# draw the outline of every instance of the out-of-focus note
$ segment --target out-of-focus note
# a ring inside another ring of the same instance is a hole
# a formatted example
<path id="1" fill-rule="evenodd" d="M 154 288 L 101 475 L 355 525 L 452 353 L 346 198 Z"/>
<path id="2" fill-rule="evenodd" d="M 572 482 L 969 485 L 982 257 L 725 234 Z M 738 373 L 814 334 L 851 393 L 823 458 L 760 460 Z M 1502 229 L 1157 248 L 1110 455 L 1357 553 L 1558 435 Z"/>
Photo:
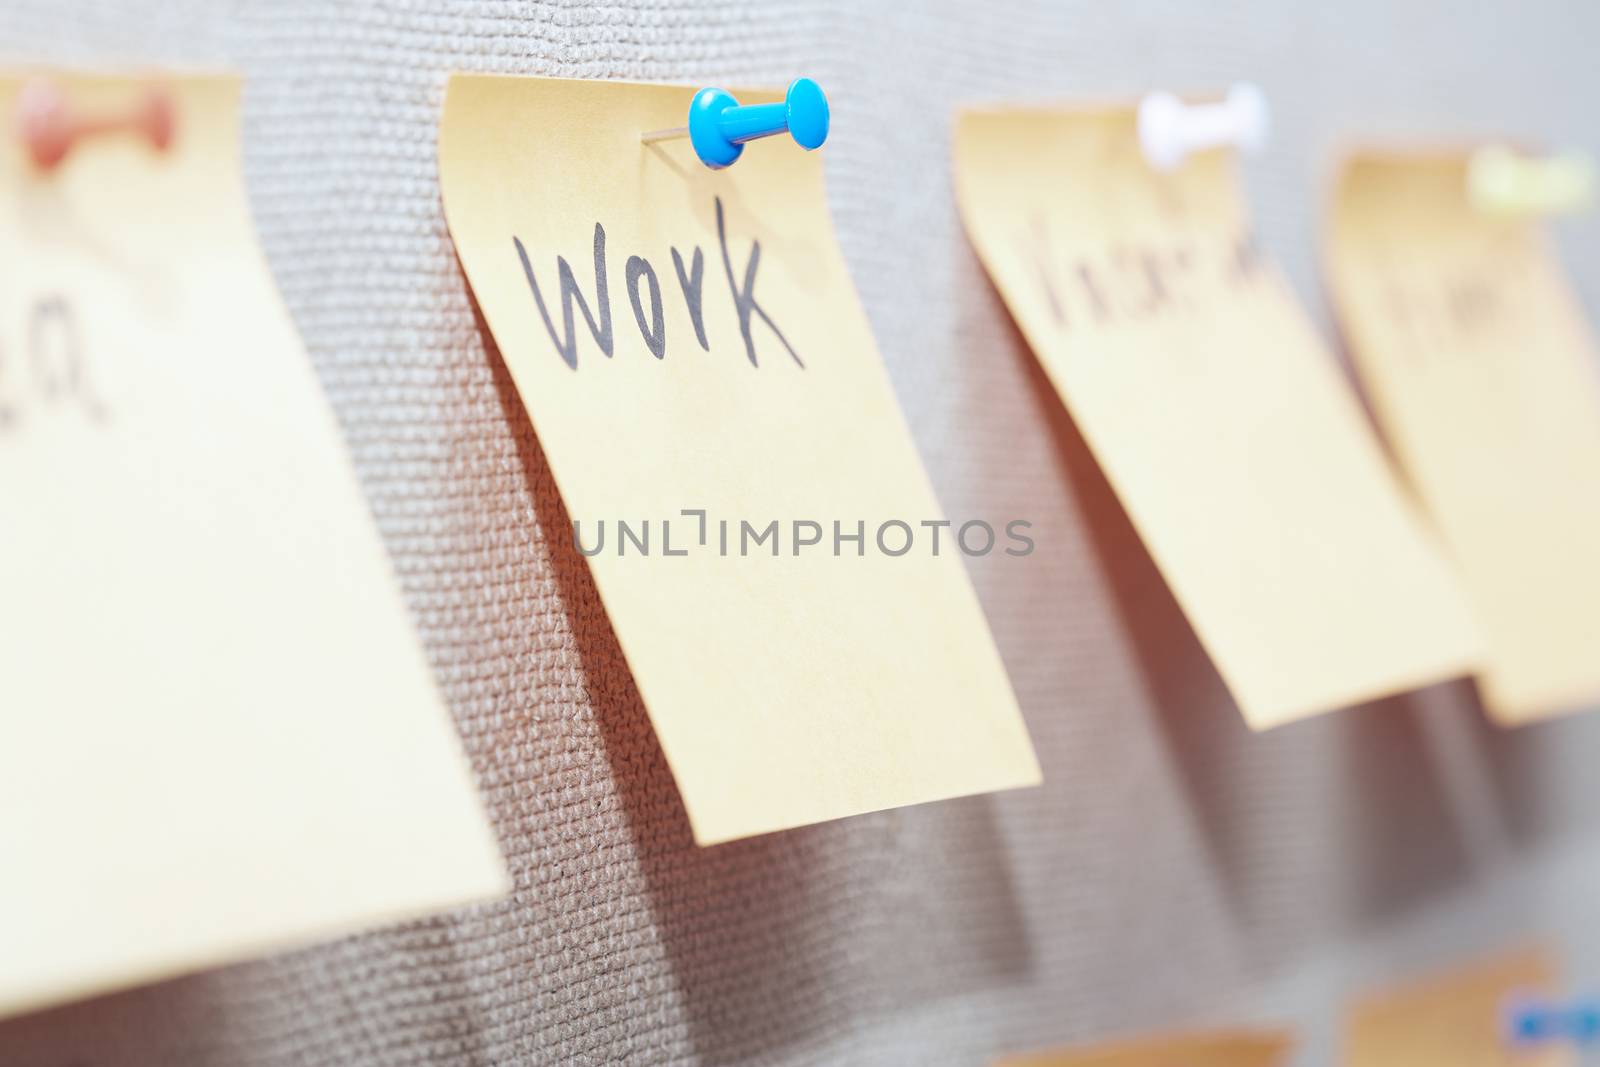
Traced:
<path id="1" fill-rule="evenodd" d="M 1458 584 L 1399 486 L 1345 381 L 1279 273 L 1256 253 L 1229 152 L 1201 152 L 1167 176 L 1152 171 L 1140 154 L 1132 108 L 967 111 L 958 118 L 955 146 L 957 198 L 972 242 L 1250 726 L 1257 729 L 1464 673 L 1475 660 L 1480 643 Z"/>
<path id="2" fill-rule="evenodd" d="M 161 82 L 173 101 L 174 140 L 161 154 L 129 132 L 84 138 L 54 171 L 36 170 L 8 125 L 0 150 L 0 1014 L 12 1013 L 500 894 L 508 888 L 503 862 L 328 406 L 273 284 L 252 230 L 240 165 L 237 81 L 226 77 L 175 77 Z M 123 111 L 149 84 L 138 79 L 59 77 L 71 107 L 89 115 Z M 14 115 L 20 81 L 0 78 L 0 115 Z"/>
<path id="3" fill-rule="evenodd" d="M 1339 181 L 1330 228 L 1329 277 L 1343 328 L 1381 426 L 1458 566 L 1488 644 L 1478 683 L 1486 708 L 1498 722 L 1513 724 L 1600 703 L 1600 366 L 1590 331 L 1538 223 L 1513 214 L 1477 212 L 1468 197 L 1468 153 L 1365 153 L 1350 158 Z"/>
<path id="4" fill-rule="evenodd" d="M 1035 783 L 1039 772 L 1013 694 L 960 558 L 986 544 L 976 516 L 946 524 L 903 420 L 835 240 L 824 197 L 821 161 L 785 139 L 753 143 L 729 170 L 709 171 L 684 141 L 641 145 L 641 132 L 682 126 L 693 90 L 668 86 L 455 75 L 450 81 L 439 139 L 444 207 L 460 259 L 539 438 L 591 571 L 679 787 L 697 840 L 706 844 L 898 805 Z M 988 551 L 1026 553 L 1025 549 L 1005 516 Z M 746 103 L 774 97 L 738 91 Z"/>
<path id="5" fill-rule="evenodd" d="M 1287 1032 L 1240 1030 L 1178 1034 L 1097 1044 L 1046 1052 L 1009 1055 L 994 1061 L 993 1067 L 1280 1067 L 1287 1062 L 1294 1042 Z"/>
<path id="6" fill-rule="evenodd" d="M 1576 1061 L 1570 1048 L 1558 1046 L 1513 1050 L 1506 1045 L 1503 1027 L 1508 999 L 1517 994 L 1553 994 L 1559 992 L 1559 978 L 1554 960 L 1544 950 L 1524 948 L 1400 987 L 1365 994 L 1352 1003 L 1347 1012 L 1342 1063 L 1347 1067 L 1572 1067 Z"/>

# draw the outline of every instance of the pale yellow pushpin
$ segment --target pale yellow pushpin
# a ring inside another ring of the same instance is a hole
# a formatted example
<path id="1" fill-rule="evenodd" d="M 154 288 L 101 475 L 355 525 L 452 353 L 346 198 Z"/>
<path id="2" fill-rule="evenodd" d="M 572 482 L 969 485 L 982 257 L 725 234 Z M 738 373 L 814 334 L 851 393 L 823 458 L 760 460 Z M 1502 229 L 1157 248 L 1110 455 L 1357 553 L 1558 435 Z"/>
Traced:
<path id="1" fill-rule="evenodd" d="M 1596 164 L 1586 153 L 1570 152 L 1540 157 L 1524 155 L 1502 145 L 1490 145 L 1477 149 L 1470 158 L 1467 181 L 1469 198 L 1474 208 L 1487 214 L 1527 216 L 1585 213 L 1593 204 L 1596 181 Z"/>

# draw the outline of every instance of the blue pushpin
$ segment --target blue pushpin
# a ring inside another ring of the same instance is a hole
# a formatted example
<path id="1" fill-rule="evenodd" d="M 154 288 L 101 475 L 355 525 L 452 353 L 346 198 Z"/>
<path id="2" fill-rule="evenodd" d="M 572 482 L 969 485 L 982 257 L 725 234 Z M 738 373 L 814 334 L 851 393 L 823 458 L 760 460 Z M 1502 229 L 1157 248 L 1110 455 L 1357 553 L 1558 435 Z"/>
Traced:
<path id="1" fill-rule="evenodd" d="M 1600 1041 L 1600 1002 L 1584 998 L 1576 998 L 1569 1002 L 1514 997 L 1507 1001 L 1505 1016 L 1505 1032 L 1508 1045 L 1525 1048 L 1554 1043 L 1569 1043 L 1585 1048 Z"/>
<path id="2" fill-rule="evenodd" d="M 785 101 L 741 106 L 731 94 L 722 89 L 705 88 L 696 93 L 689 107 L 687 126 L 644 133 L 640 136 L 643 143 L 686 137 L 703 163 L 714 170 L 728 167 L 741 156 L 745 143 L 787 131 L 799 145 L 807 150 L 814 150 L 825 142 L 829 129 L 829 106 L 825 95 L 818 84 L 809 78 L 798 78 L 788 87 Z"/>

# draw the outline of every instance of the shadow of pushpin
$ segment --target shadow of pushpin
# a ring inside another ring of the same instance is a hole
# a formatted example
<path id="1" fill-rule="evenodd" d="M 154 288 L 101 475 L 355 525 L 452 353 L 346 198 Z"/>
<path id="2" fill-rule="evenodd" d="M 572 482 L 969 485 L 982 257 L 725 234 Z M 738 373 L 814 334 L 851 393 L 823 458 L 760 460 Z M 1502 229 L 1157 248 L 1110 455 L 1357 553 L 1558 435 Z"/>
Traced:
<path id="1" fill-rule="evenodd" d="M 814 150 L 825 142 L 829 130 L 830 114 L 826 96 L 816 82 L 808 78 L 798 78 L 789 87 L 784 101 L 741 106 L 729 92 L 716 88 L 705 88 L 696 93 L 690 104 L 687 126 L 643 133 L 640 140 L 645 143 L 687 137 L 700 160 L 710 169 L 723 169 L 739 159 L 747 142 L 787 132 L 805 150 Z"/>

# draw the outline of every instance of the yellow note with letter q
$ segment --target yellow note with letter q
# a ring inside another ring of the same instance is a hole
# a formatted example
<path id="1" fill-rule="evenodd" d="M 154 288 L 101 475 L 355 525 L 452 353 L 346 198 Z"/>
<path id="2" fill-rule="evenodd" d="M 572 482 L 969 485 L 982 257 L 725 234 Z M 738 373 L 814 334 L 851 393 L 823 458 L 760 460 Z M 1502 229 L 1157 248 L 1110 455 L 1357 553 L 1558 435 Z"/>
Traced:
<path id="1" fill-rule="evenodd" d="M 50 78 L 0 78 L 0 115 L 26 108 L 54 124 L 42 165 L 14 133 L 0 138 L 0 872 L 0 1014 L 22 1011 L 504 894 L 509 880 L 451 721 L 438 693 L 332 414 L 256 244 L 240 163 L 237 80 L 224 76 Z"/>

